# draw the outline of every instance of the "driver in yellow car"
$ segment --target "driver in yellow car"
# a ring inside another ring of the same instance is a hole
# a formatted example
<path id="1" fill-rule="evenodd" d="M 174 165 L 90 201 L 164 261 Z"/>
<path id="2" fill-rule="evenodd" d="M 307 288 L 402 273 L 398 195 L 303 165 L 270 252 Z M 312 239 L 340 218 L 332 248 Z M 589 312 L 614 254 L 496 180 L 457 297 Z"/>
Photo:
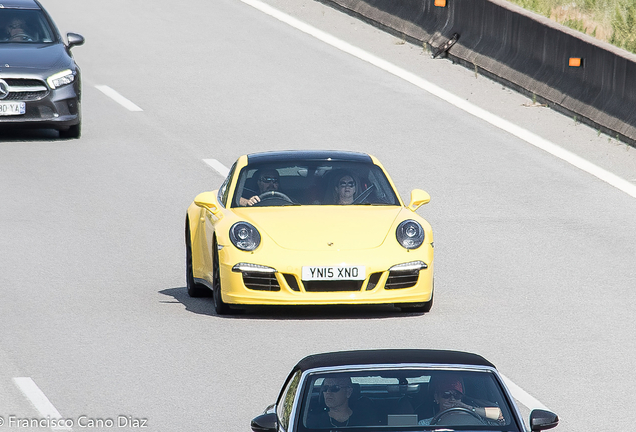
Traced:
<path id="1" fill-rule="evenodd" d="M 279 173 L 273 169 L 264 169 L 262 170 L 258 170 L 255 174 L 259 191 L 259 195 L 254 195 L 250 198 L 240 197 L 239 202 L 241 206 L 252 206 L 261 201 L 259 196 L 262 193 L 273 191 L 278 191 L 279 187 Z"/>

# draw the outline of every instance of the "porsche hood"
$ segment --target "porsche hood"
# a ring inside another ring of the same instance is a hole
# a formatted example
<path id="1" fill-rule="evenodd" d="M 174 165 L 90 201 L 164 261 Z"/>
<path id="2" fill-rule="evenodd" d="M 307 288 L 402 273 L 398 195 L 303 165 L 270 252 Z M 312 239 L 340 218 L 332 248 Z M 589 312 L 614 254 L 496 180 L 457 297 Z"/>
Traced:
<path id="1" fill-rule="evenodd" d="M 268 237 L 282 248 L 301 251 L 352 250 L 372 249 L 380 246 L 388 236 L 395 236 L 395 229 L 394 222 L 405 208 L 392 206 L 388 207 L 353 206 L 305 206 L 301 207 L 287 207 L 284 211 L 274 208 L 266 208 L 252 209 L 242 212 L 246 219 L 258 229 L 263 237 Z"/>

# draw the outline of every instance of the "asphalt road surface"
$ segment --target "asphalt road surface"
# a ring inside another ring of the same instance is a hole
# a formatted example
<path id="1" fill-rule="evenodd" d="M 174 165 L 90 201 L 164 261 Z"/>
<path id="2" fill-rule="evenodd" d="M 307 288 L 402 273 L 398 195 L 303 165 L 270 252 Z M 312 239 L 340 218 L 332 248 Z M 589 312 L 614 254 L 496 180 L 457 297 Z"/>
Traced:
<path id="1" fill-rule="evenodd" d="M 290 368 L 305 355 L 326 351 L 363 348 L 434 348 L 472 351 L 487 357 L 516 386 L 527 404 L 539 403 L 561 415 L 560 432 L 632 430 L 636 355 L 633 315 L 636 298 L 636 199 L 628 190 L 636 181 L 636 150 L 546 108 L 444 59 L 432 60 L 426 52 L 312 0 L 268 0 L 274 8 L 447 91 L 461 99 L 581 157 L 603 170 L 583 170 L 518 136 L 435 95 L 396 74 L 303 31 L 240 0 L 171 2 L 49 0 L 44 2 L 63 33 L 74 31 L 86 36 L 86 44 L 72 50 L 83 71 L 83 137 L 79 140 L 58 140 L 54 131 L 0 132 L 0 417 L 2 430 L 51 430 L 50 425 L 34 428 L 8 426 L 9 419 L 64 418 L 72 430 L 247 431 L 251 419 L 273 402 Z M 202 160 L 213 159 L 228 168 L 241 153 L 282 149 L 344 149 L 370 152 L 382 161 L 406 200 L 414 187 L 428 190 L 433 200 L 418 211 L 432 223 L 436 239 L 436 301 L 430 314 L 404 314 L 390 307 L 261 309 L 230 317 L 215 316 L 211 298 L 189 299 L 185 291 L 183 226 L 186 208 L 198 192 L 216 189 L 224 178 Z M 627 181 L 623 189 L 598 178 L 606 170 Z M 116 101 L 109 89 L 126 99 Z"/>

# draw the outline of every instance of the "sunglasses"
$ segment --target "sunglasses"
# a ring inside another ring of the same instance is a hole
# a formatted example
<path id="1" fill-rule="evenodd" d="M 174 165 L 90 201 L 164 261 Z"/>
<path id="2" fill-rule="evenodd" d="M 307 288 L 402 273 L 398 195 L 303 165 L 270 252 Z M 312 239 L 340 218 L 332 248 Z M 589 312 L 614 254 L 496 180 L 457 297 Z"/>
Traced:
<path id="1" fill-rule="evenodd" d="M 456 400 L 461 400 L 463 396 L 463 394 L 461 392 L 457 391 L 445 391 L 439 396 L 444 399 L 450 399 L 451 397 Z"/>
<path id="2" fill-rule="evenodd" d="M 11 23 L 8 27 L 12 29 L 19 29 L 23 28 L 24 24 L 19 22 L 13 22 L 15 23 Z"/>
<path id="3" fill-rule="evenodd" d="M 341 187 L 351 187 L 349 188 L 355 187 L 355 182 L 353 181 L 347 181 L 349 182 L 344 181 L 342 182 L 340 182 L 339 185 Z"/>
<path id="4" fill-rule="evenodd" d="M 321 392 L 325 392 L 336 393 L 345 388 L 349 386 L 331 385 L 326 385 L 321 387 Z"/>
<path id="5" fill-rule="evenodd" d="M 279 179 L 275 177 L 261 177 L 260 180 L 261 182 L 266 183 L 278 183 L 279 181 Z"/>

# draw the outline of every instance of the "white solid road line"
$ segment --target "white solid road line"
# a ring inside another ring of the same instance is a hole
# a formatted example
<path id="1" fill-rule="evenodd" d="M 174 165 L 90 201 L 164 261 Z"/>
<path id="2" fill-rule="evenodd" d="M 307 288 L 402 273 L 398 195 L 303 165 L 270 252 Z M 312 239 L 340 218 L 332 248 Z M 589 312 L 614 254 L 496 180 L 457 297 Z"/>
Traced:
<path id="1" fill-rule="evenodd" d="M 240 0 L 243 2 L 263 12 L 342 51 L 352 55 L 392 74 L 440 98 L 462 110 L 479 118 L 523 140 L 536 147 L 541 149 L 602 180 L 633 197 L 636 198 L 636 185 L 611 173 L 535 134 L 474 105 L 410 72 L 311 26 L 276 9 L 257 0 Z"/>
<path id="2" fill-rule="evenodd" d="M 62 417 L 46 396 L 30 377 L 15 377 L 13 380 L 15 384 L 19 389 L 34 406 L 41 416 L 43 421 L 47 420 L 47 419 L 56 425 L 49 428 L 53 430 L 59 430 L 70 431 L 73 429 L 63 425 L 59 426 L 55 420 L 62 419 Z"/>
<path id="3" fill-rule="evenodd" d="M 228 174 L 230 170 L 221 163 L 215 159 L 204 159 L 203 161 L 225 178 Z"/>
<path id="4" fill-rule="evenodd" d="M 143 111 L 140 107 L 124 97 L 116 91 L 109 87 L 105 85 L 95 85 L 96 88 L 115 101 L 130 111 L 136 112 Z"/>
<path id="5" fill-rule="evenodd" d="M 512 394 L 514 398 L 525 406 L 530 409 L 539 409 L 548 410 L 548 408 L 535 398 L 526 392 L 506 377 L 500 373 L 500 374 L 506 385 Z"/>

